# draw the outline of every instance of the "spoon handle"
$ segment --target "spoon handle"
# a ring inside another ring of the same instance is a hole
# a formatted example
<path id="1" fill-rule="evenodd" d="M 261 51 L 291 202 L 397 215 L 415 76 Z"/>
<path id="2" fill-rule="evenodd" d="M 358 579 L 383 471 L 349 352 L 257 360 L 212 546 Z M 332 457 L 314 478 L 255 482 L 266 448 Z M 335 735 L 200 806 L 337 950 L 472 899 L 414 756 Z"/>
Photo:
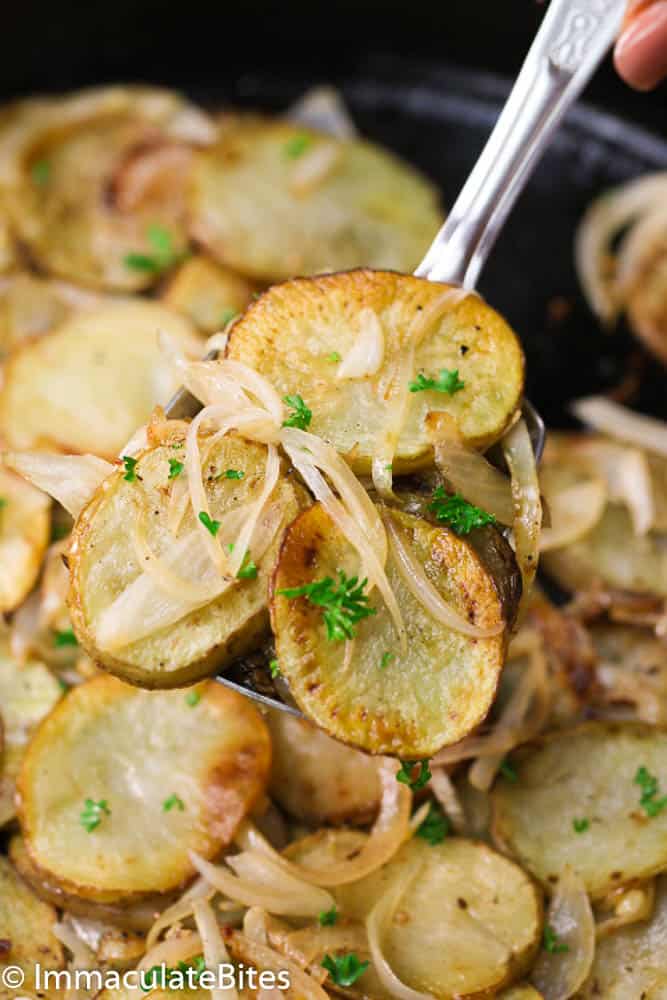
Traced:
<path id="1" fill-rule="evenodd" d="M 432 280 L 454 282 L 472 288 L 513 205 L 563 116 L 588 82 L 615 39 L 626 5 L 626 0 L 552 0 L 509 97 L 488 141 L 445 222 L 415 274 Z"/>

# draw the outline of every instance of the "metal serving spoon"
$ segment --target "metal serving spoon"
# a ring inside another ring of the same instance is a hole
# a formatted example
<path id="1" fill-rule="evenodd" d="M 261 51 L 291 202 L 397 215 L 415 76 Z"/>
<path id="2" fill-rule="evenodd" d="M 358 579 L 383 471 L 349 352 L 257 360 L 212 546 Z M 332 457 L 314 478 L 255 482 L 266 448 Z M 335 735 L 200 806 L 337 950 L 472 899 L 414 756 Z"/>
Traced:
<path id="1" fill-rule="evenodd" d="M 472 290 L 511 209 L 566 111 L 574 103 L 613 43 L 621 23 L 627 0 L 552 0 L 502 112 L 479 158 L 442 227 L 415 274 L 428 280 L 459 284 Z M 238 682 L 226 676 L 216 678 L 219 682 L 267 706 L 300 715 L 297 709 L 254 688 L 249 681 L 252 670 L 251 666 L 238 676 Z M 523 411 L 537 460 L 541 459 L 545 441 L 545 426 L 537 411 L 527 400 L 523 402 Z M 193 416 L 201 407 L 198 401 L 182 388 L 167 406 L 167 416 L 175 417 Z M 217 351 L 207 357 L 217 358 Z"/>

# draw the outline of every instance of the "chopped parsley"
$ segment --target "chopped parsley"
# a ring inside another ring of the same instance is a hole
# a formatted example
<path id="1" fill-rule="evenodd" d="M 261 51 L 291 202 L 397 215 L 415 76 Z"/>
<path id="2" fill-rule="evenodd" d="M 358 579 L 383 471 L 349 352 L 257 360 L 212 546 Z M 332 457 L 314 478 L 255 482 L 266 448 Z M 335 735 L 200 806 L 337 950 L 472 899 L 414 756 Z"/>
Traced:
<path id="1" fill-rule="evenodd" d="M 229 468 L 223 471 L 217 478 L 223 478 L 229 480 L 242 480 L 245 475 L 243 471 Z"/>
<path id="2" fill-rule="evenodd" d="M 334 351 L 327 355 L 326 360 L 331 363 L 338 363 L 342 360 L 341 356 L 338 352 Z"/>
<path id="3" fill-rule="evenodd" d="M 331 926 L 335 925 L 338 919 L 338 912 L 335 905 L 330 910 L 321 912 L 318 918 L 320 926 Z"/>
<path id="4" fill-rule="evenodd" d="M 433 802 L 431 802 L 427 816 L 417 829 L 416 835 L 425 840 L 432 846 L 442 843 L 448 835 L 449 829 L 449 823 L 446 817 L 440 808 Z"/>
<path id="5" fill-rule="evenodd" d="M 162 807 L 164 812 L 170 812 L 175 808 L 182 812 L 185 808 L 183 801 L 177 794 L 173 793 L 163 803 Z"/>
<path id="6" fill-rule="evenodd" d="M 172 480 L 178 477 L 182 472 L 184 467 L 184 463 L 178 460 L 169 457 L 169 473 L 168 478 Z"/>
<path id="7" fill-rule="evenodd" d="M 327 641 L 342 641 L 353 638 L 355 634 L 354 625 L 359 621 L 376 613 L 376 609 L 369 605 L 369 598 L 364 592 L 367 582 L 366 578 L 360 583 L 357 576 L 348 578 L 344 571 L 339 571 L 339 580 L 337 584 L 330 576 L 299 587 L 280 590 L 279 594 L 291 599 L 306 597 L 310 603 L 323 608 L 323 616 L 327 631 Z"/>
<path id="8" fill-rule="evenodd" d="M 322 967 L 327 970 L 333 982 L 337 985 L 343 987 L 348 987 L 354 984 L 363 974 L 369 966 L 369 961 L 361 962 L 355 952 L 330 957 L 327 953 L 321 963 Z"/>
<path id="9" fill-rule="evenodd" d="M 516 783 L 518 780 L 518 773 L 506 758 L 501 763 L 499 769 L 504 778 L 512 783 Z"/>
<path id="10" fill-rule="evenodd" d="M 230 307 L 223 310 L 219 322 L 222 327 L 226 327 L 228 323 L 238 315 L 238 310 Z"/>
<path id="11" fill-rule="evenodd" d="M 274 659 L 270 660 L 268 665 L 270 673 L 272 678 L 275 679 L 281 676 L 280 668 L 278 659 Z"/>
<path id="12" fill-rule="evenodd" d="M 0 510 L 1 510 L 7 507 L 9 502 L 6 497 L 0 497 Z"/>
<path id="13" fill-rule="evenodd" d="M 588 818 L 573 818 L 572 825 L 575 833 L 579 834 L 587 831 L 590 826 L 590 822 Z"/>
<path id="14" fill-rule="evenodd" d="M 392 660 L 395 659 L 395 654 L 389 651 L 387 651 L 382 654 L 380 665 L 380 669 L 385 669 Z"/>
<path id="15" fill-rule="evenodd" d="M 256 579 L 258 574 L 258 569 L 251 557 L 249 552 L 247 551 L 242 564 L 237 573 L 237 579 Z"/>
<path id="16" fill-rule="evenodd" d="M 432 776 L 429 766 L 429 758 L 416 761 L 408 761 L 400 760 L 401 767 L 397 773 L 396 778 L 398 782 L 408 785 L 412 791 L 421 790 L 428 782 Z M 418 766 L 419 770 L 416 777 L 414 775 L 415 770 Z"/>
<path id="17" fill-rule="evenodd" d="M 72 628 L 61 631 L 56 631 L 54 639 L 54 645 L 56 648 L 60 648 L 72 646 L 78 646 L 78 641 Z"/>
<path id="18" fill-rule="evenodd" d="M 285 144 L 284 151 L 286 156 L 291 159 L 295 159 L 300 157 L 307 150 L 311 143 L 310 137 L 306 134 L 301 133 L 294 136 Z"/>
<path id="19" fill-rule="evenodd" d="M 186 704 L 190 707 L 196 707 L 199 703 L 201 699 L 201 694 L 196 690 L 191 690 L 186 694 L 185 699 Z"/>
<path id="20" fill-rule="evenodd" d="M 282 399 L 292 411 L 283 423 L 283 427 L 292 427 L 304 430 L 310 425 L 312 418 L 312 411 L 308 408 L 303 399 L 299 394 L 287 395 Z"/>
<path id="21" fill-rule="evenodd" d="M 648 817 L 653 818 L 659 815 L 667 806 L 667 796 L 657 797 L 659 790 L 659 783 L 657 778 L 648 771 L 646 767 L 642 765 L 638 769 L 635 775 L 634 781 L 641 789 L 640 804 Z"/>
<path id="22" fill-rule="evenodd" d="M 33 163 L 30 170 L 31 177 L 34 184 L 39 187 L 44 187 L 50 181 L 51 165 L 48 160 L 42 159 Z"/>
<path id="23" fill-rule="evenodd" d="M 433 502 L 428 505 L 428 509 L 434 513 L 437 520 L 448 524 L 457 535 L 465 535 L 475 528 L 497 523 L 495 516 L 486 512 L 465 500 L 462 495 L 457 493 L 452 495 L 447 494 L 444 487 L 440 486 L 433 492 Z"/>
<path id="24" fill-rule="evenodd" d="M 152 250 L 153 254 L 147 254 L 135 252 L 127 254 L 124 259 L 125 266 L 132 270 L 159 275 L 182 261 L 187 255 L 175 248 L 173 235 L 168 230 L 161 226 L 153 224 L 146 230 L 146 239 Z"/>
<path id="25" fill-rule="evenodd" d="M 92 833 L 101 823 L 104 816 L 110 816 L 111 812 L 105 799 L 98 802 L 88 798 L 84 801 L 84 808 L 80 815 L 80 822 L 82 826 L 88 833 Z"/>
<path id="26" fill-rule="evenodd" d="M 137 459 L 130 456 L 122 456 L 122 459 L 125 471 L 123 478 L 125 481 L 132 482 L 136 481 L 138 477 L 136 471 Z"/>
<path id="27" fill-rule="evenodd" d="M 425 376 L 421 373 L 418 374 L 416 380 L 409 383 L 410 392 L 414 393 L 429 390 L 435 391 L 452 395 L 461 390 L 465 387 L 465 383 L 459 379 L 459 375 L 458 370 L 449 370 L 445 368 L 441 369 L 437 378 L 430 378 Z"/>
<path id="28" fill-rule="evenodd" d="M 209 514 L 204 511 L 200 511 L 198 515 L 199 520 L 214 538 L 215 537 L 220 527 L 220 522 L 211 518 Z"/>
<path id="29" fill-rule="evenodd" d="M 549 924 L 545 924 L 543 932 L 543 947 L 549 954 L 559 954 L 569 952 L 569 946 L 565 943 L 559 940 L 558 935 Z"/>
<path id="30" fill-rule="evenodd" d="M 71 528 L 67 524 L 57 523 L 52 523 L 50 537 L 51 542 L 56 542 L 61 540 L 69 535 Z"/>

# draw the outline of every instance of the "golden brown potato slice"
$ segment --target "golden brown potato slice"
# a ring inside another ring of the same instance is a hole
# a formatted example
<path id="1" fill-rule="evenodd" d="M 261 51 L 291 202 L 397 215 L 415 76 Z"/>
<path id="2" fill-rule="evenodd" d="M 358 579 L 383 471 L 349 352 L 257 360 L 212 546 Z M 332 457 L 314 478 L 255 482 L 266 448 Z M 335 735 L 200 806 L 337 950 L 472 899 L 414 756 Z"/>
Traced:
<path id="1" fill-rule="evenodd" d="M 528 984 L 519 984 L 502 991 L 498 996 L 498 1000 L 543 1000 L 542 994 L 537 991 L 534 987 Z"/>
<path id="2" fill-rule="evenodd" d="M 214 858 L 230 841 L 236 828 L 265 789 L 270 765 L 270 737 L 260 716 L 248 701 L 212 681 L 196 689 L 197 702 L 185 692 L 144 692 L 110 677 L 99 677 L 72 690 L 34 735 L 19 776 L 19 816 L 27 850 L 36 869 L 71 895 L 101 903 L 131 903 L 151 895 L 183 887 L 195 874 L 188 851 Z"/>
<path id="3" fill-rule="evenodd" d="M 218 144 L 200 155 L 193 174 L 191 198 L 192 232 L 221 262 L 259 281 L 280 281 L 293 276 L 365 266 L 410 271 L 416 267 L 443 221 L 437 190 L 415 170 L 390 153 L 362 140 L 340 140 L 284 121 L 242 120 L 223 134 Z"/>
<path id="4" fill-rule="evenodd" d="M 171 308 L 188 316 L 199 329 L 210 334 L 225 328 L 232 318 L 244 310 L 252 298 L 253 288 L 246 280 L 202 254 L 191 258 L 182 265 L 168 285 L 162 297 L 163 302 Z"/>
<path id="5" fill-rule="evenodd" d="M 137 291 L 152 284 L 179 262 L 188 243 L 184 227 L 185 190 L 195 144 L 211 142 L 217 131 L 206 115 L 175 94 L 153 88 L 112 87 L 84 92 L 53 101 L 25 123 L 13 145 L 11 203 L 15 226 L 33 258 L 49 273 L 99 288 Z"/>
<path id="6" fill-rule="evenodd" d="M 178 386 L 179 379 L 159 346 L 159 333 L 167 334 L 189 357 L 200 357 L 204 342 L 184 317 L 156 303 L 138 300 L 113 304 L 71 317 L 49 335 L 27 343 L 13 353 L 6 364 L 4 383 L 0 397 L 0 428 L 10 446 L 17 449 L 44 448 L 115 458 L 137 428 L 146 422 L 157 403 L 165 404 Z"/>
<path id="7" fill-rule="evenodd" d="M 37 580 L 41 563 L 49 542 L 50 528 L 50 499 L 43 493 L 5 468 L 0 467 L 0 612 L 12 611 L 22 602 Z"/>
<path id="8" fill-rule="evenodd" d="M 598 941 L 591 976 L 581 995 L 587 1000 L 600 997 L 606 1000 L 628 1000 L 635 997 L 647 1000 L 658 1000 L 667 995 L 667 968 L 664 961 L 665 949 L 667 942 L 667 879 L 663 876 L 656 883 L 657 891 L 654 911 L 650 919 L 622 928 Z"/>
<path id="9" fill-rule="evenodd" d="M 390 614 L 375 591 L 369 599 L 377 612 L 358 623 L 350 662 L 344 665 L 345 645 L 328 639 L 321 609 L 303 597 L 289 598 L 280 592 L 345 572 L 349 578 L 359 573 L 358 555 L 318 503 L 294 521 L 286 533 L 272 582 L 271 617 L 280 669 L 296 702 L 305 714 L 335 738 L 373 753 L 388 753 L 407 758 L 426 758 L 443 746 L 458 741 L 486 716 L 494 697 L 506 650 L 507 628 L 490 638 L 472 638 L 453 631 L 433 618 L 408 589 L 391 554 L 385 571 L 400 606 L 407 632 L 407 655 L 402 654 Z M 485 628 L 510 624 L 515 613 L 518 588 L 512 554 L 507 550 L 502 576 L 496 579 L 470 540 L 412 515 L 388 510 L 387 515 L 440 595 L 465 619 Z M 494 528 L 480 530 L 481 549 L 500 551 L 506 545 Z"/>
<path id="10" fill-rule="evenodd" d="M 395 903 L 393 920 L 389 917 L 380 936 L 384 955 L 395 974 L 409 987 L 443 998 L 479 996 L 515 981 L 528 968 L 540 941 L 542 920 L 541 893 L 528 875 L 513 863 L 482 843 L 451 837 L 434 847 L 417 837 L 408 842 L 387 865 L 360 881 L 334 890 L 342 916 L 364 921 L 381 898 L 401 879 L 406 879 L 404 890 Z"/>
<path id="11" fill-rule="evenodd" d="M 332 739 L 314 726 L 285 712 L 270 711 L 267 720 L 272 739 L 272 770 L 270 788 L 273 798 L 289 813 L 298 820 L 317 826 L 324 824 L 367 823 L 373 819 L 378 809 L 381 792 L 376 763 L 373 759 Z"/>
<path id="12" fill-rule="evenodd" d="M 512 854 L 548 888 L 553 886 L 567 864 L 582 878 L 591 897 L 597 900 L 614 888 L 661 871 L 667 864 L 667 802 L 660 802 L 667 789 L 667 732 L 641 723 L 590 722 L 569 730 L 552 733 L 517 752 L 511 760 L 518 777 L 515 783 L 502 778 L 493 790 L 493 832 L 495 840 Z M 655 794 L 650 793 L 654 778 Z"/>
<path id="13" fill-rule="evenodd" d="M 220 578 L 211 579 L 211 565 L 201 539 L 201 532 L 183 493 L 183 515 L 174 534 L 169 527 L 174 492 L 187 474 L 184 468 L 176 479 L 170 479 L 170 462 L 183 462 L 182 437 L 142 453 L 134 470 L 135 479 L 128 481 L 122 469 L 104 483 L 77 520 L 70 548 L 71 588 L 69 602 L 72 624 L 82 645 L 97 664 L 124 679 L 148 687 L 176 687 L 202 678 L 251 649 L 268 629 L 267 586 L 284 529 L 305 505 L 305 491 L 291 479 L 281 476 L 269 501 L 271 515 L 279 519 L 270 544 L 257 563 L 257 575 L 236 580 L 215 598 L 197 593 L 207 583 L 209 591 Z M 266 447 L 229 435 L 215 442 L 202 438 L 199 445 L 205 462 L 205 485 L 212 518 L 222 523 L 235 519 L 235 526 L 222 527 L 220 538 L 226 545 L 233 544 L 250 503 L 257 500 L 265 475 Z M 144 534 L 146 544 L 154 555 L 159 581 L 152 576 L 136 540 L 136 530 Z M 226 478 L 227 469 L 242 474 L 242 478 Z"/>
<path id="14" fill-rule="evenodd" d="M 0 856 L 0 1000 L 13 1000 L 20 995 L 28 994 L 54 996 L 58 994 L 58 990 L 36 991 L 36 966 L 40 965 L 42 982 L 45 972 L 64 968 L 64 954 L 62 944 L 52 932 L 58 918 L 54 908 L 36 897 L 23 881 L 7 858 Z M 24 977 L 23 982 L 5 980 L 3 973 L 10 976 L 18 974 L 15 970 L 20 970 Z"/>
<path id="15" fill-rule="evenodd" d="M 599 694 L 598 700 L 607 707 L 629 711 L 641 721 L 661 725 L 667 724 L 667 646 L 652 630 L 611 623 L 598 623 L 589 628 L 598 658 L 596 672 Z"/>
<path id="16" fill-rule="evenodd" d="M 523 389 L 524 359 L 517 338 L 505 321 L 476 295 L 463 296 L 452 287 L 404 275 L 362 270 L 291 281 L 268 290 L 232 329 L 226 355 L 260 371 L 282 395 L 298 393 L 313 412 L 309 430 L 335 445 L 358 473 L 368 473 L 372 457 L 381 451 L 386 436 L 397 438 L 392 461 L 395 474 L 426 465 L 433 459 L 425 421 L 430 411 L 449 415 L 453 431 L 468 445 L 483 449 L 501 436 L 519 405 Z M 458 373 L 460 386 L 452 393 L 434 390 L 410 391 L 409 384 L 419 384 L 419 374 L 436 380 L 443 369 Z M 339 377 L 348 356 L 368 339 L 371 374 L 354 377 Z M 407 410 L 395 429 L 392 425 L 404 401 Z M 412 345 L 415 349 L 414 364 L 410 363 Z"/>
<path id="17" fill-rule="evenodd" d="M 0 828 L 15 817 L 15 782 L 31 735 L 37 725 L 51 710 L 62 696 L 62 687 L 45 665 L 33 659 L 19 665 L 12 656 L 6 639 L 0 643 L 0 717 L 4 731 L 4 752 L 0 754 Z"/>

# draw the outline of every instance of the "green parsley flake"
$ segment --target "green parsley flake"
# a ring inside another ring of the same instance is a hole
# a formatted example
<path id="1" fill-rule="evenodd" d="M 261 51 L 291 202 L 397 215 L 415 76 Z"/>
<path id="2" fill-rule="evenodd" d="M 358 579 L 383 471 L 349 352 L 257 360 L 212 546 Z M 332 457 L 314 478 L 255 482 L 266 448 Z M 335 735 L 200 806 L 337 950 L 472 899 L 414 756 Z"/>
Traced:
<path id="1" fill-rule="evenodd" d="M 559 941 L 558 936 L 554 930 L 549 924 L 545 924 L 543 932 L 543 947 L 549 954 L 559 954 L 569 952 L 569 947 L 566 943 Z"/>
<path id="2" fill-rule="evenodd" d="M 278 659 L 274 659 L 270 660 L 268 665 L 270 673 L 272 678 L 275 679 L 281 676 L 280 668 Z"/>
<path id="3" fill-rule="evenodd" d="M 573 827 L 574 831 L 578 834 L 586 832 L 590 828 L 590 823 L 589 819 L 585 818 L 574 818 L 572 822 Z"/>
<path id="4" fill-rule="evenodd" d="M 137 459 L 130 456 L 122 456 L 122 459 L 125 471 L 123 478 L 125 481 L 132 482 L 136 481 L 138 477 L 136 471 Z"/>
<path id="5" fill-rule="evenodd" d="M 215 537 L 220 527 L 220 522 L 211 518 L 209 514 L 204 511 L 200 511 L 198 515 L 199 520 L 214 538 Z"/>
<path id="6" fill-rule="evenodd" d="M 61 540 L 69 535 L 71 529 L 68 525 L 60 523 L 52 523 L 50 537 L 51 542 L 56 542 Z"/>
<path id="7" fill-rule="evenodd" d="M 285 144 L 284 151 L 286 156 L 291 159 L 295 159 L 300 157 L 307 150 L 311 143 L 311 138 L 307 135 L 302 133 L 294 136 Z"/>
<path id="8" fill-rule="evenodd" d="M 424 787 L 428 782 L 432 776 L 429 766 L 429 758 L 417 761 L 408 761 L 400 760 L 401 766 L 396 775 L 396 779 L 401 783 L 408 785 L 413 792 Z M 416 777 L 414 777 L 415 768 L 419 767 L 419 771 Z"/>
<path id="9" fill-rule="evenodd" d="M 256 579 L 258 575 L 258 569 L 251 557 L 249 552 L 246 552 L 243 563 L 237 574 L 237 579 Z"/>
<path id="10" fill-rule="evenodd" d="M 169 473 L 168 478 L 171 480 L 176 479 L 182 472 L 184 467 L 184 463 L 178 460 L 169 457 Z"/>
<path id="11" fill-rule="evenodd" d="M 357 955 L 353 952 L 332 957 L 327 953 L 321 963 L 322 967 L 327 970 L 333 982 L 337 985 L 343 987 L 348 987 L 354 984 L 363 974 L 369 966 L 369 961 L 361 962 Z"/>
<path id="12" fill-rule="evenodd" d="M 367 582 L 366 577 L 360 584 L 357 575 L 349 579 L 343 571 L 339 571 L 339 582 L 337 583 L 330 577 L 295 588 L 284 589 L 277 592 L 291 600 L 304 596 L 310 603 L 323 608 L 323 616 L 327 631 L 327 641 L 342 641 L 353 638 L 356 634 L 354 625 L 361 620 L 377 613 L 375 608 L 369 606 L 369 598 L 364 592 Z"/>
<path id="13" fill-rule="evenodd" d="M 54 645 L 56 648 L 60 648 L 72 646 L 78 646 L 78 641 L 72 628 L 65 630 L 55 632 Z"/>
<path id="14" fill-rule="evenodd" d="M 153 223 L 146 231 L 146 239 L 153 251 L 152 255 L 136 252 L 127 254 L 124 259 L 125 266 L 132 270 L 159 275 L 184 260 L 187 255 L 175 248 L 173 235 L 166 229 Z"/>
<path id="15" fill-rule="evenodd" d="M 380 669 L 385 669 L 390 662 L 395 658 L 395 654 L 391 652 L 387 651 L 383 653 L 380 664 Z"/>
<path id="16" fill-rule="evenodd" d="M 231 307 L 223 310 L 219 322 L 221 327 L 225 327 L 239 314 L 237 310 Z"/>
<path id="17" fill-rule="evenodd" d="M 0 497 L 0 510 L 5 509 L 8 505 L 9 501 L 4 497 Z"/>
<path id="18" fill-rule="evenodd" d="M 443 487 L 439 486 L 433 493 L 433 502 L 428 505 L 428 509 L 434 513 L 437 520 L 448 524 L 456 534 L 460 536 L 465 535 L 475 528 L 497 523 L 494 515 L 488 513 L 468 502 L 460 494 L 448 495 Z"/>
<path id="19" fill-rule="evenodd" d="M 513 783 L 518 782 L 518 774 L 514 768 L 506 758 L 500 765 L 499 770 L 505 779 Z"/>
<path id="20" fill-rule="evenodd" d="M 326 358 L 326 361 L 333 363 L 338 363 L 342 360 L 341 356 L 338 352 L 334 351 L 329 354 Z"/>
<path id="21" fill-rule="evenodd" d="M 186 704 L 190 707 L 196 707 L 199 703 L 201 699 L 201 694 L 196 690 L 191 690 L 186 694 L 185 698 Z"/>
<path id="22" fill-rule="evenodd" d="M 429 390 L 452 395 L 461 390 L 465 387 L 465 383 L 459 379 L 459 375 L 458 370 L 451 371 L 445 368 L 440 370 L 438 378 L 429 378 L 420 373 L 417 376 L 416 380 L 409 383 L 410 392 L 414 393 Z"/>
<path id="23" fill-rule="evenodd" d="M 330 910 L 321 912 L 318 918 L 320 926 L 334 926 L 338 919 L 338 912 L 335 905 Z"/>
<path id="24" fill-rule="evenodd" d="M 304 430 L 310 425 L 312 418 L 312 411 L 308 408 L 303 399 L 299 394 L 283 396 L 283 401 L 292 411 L 288 417 L 283 423 L 283 427 L 292 427 Z"/>
<path id="25" fill-rule="evenodd" d="M 43 159 L 33 163 L 30 170 L 31 177 L 34 184 L 39 187 L 43 187 L 47 185 L 50 179 L 51 166 L 49 161 Z"/>
<path id="26" fill-rule="evenodd" d="M 225 470 L 220 474 L 218 478 L 224 478 L 228 480 L 242 480 L 245 475 L 243 471 L 229 468 Z"/>
<path id="27" fill-rule="evenodd" d="M 87 832 L 91 833 L 98 828 L 104 816 L 110 816 L 111 812 L 105 799 L 98 802 L 88 798 L 84 801 L 84 808 L 80 815 L 80 823 Z"/>
<path id="28" fill-rule="evenodd" d="M 634 780 L 635 783 L 640 786 L 642 792 L 640 800 L 640 804 L 648 817 L 654 818 L 660 814 L 667 806 L 667 796 L 656 798 L 659 791 L 659 783 L 657 778 L 648 771 L 646 767 L 642 765 L 637 771 Z"/>
<path id="29" fill-rule="evenodd" d="M 186 808 L 182 800 L 178 795 L 174 793 L 165 800 L 162 807 L 164 812 L 170 812 L 175 808 L 182 812 Z"/>
<path id="30" fill-rule="evenodd" d="M 449 829 L 449 823 L 442 811 L 434 802 L 431 802 L 427 816 L 417 829 L 416 835 L 425 840 L 432 846 L 442 843 L 448 835 Z"/>

